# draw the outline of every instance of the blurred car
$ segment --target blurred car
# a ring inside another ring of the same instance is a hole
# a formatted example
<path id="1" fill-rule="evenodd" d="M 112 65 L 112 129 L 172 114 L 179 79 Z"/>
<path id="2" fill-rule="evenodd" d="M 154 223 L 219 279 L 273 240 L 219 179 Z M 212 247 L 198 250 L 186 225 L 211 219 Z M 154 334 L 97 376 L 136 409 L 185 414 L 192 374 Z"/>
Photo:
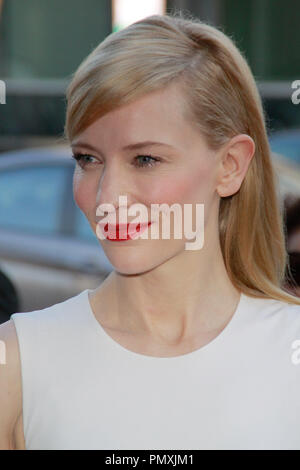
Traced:
<path id="1" fill-rule="evenodd" d="M 0 154 L 0 269 L 9 276 L 17 291 L 20 301 L 20 311 L 30 311 L 43 308 L 66 299 L 87 288 L 96 288 L 113 269 L 105 254 L 99 241 L 93 232 L 86 218 L 74 202 L 72 184 L 75 161 L 71 158 L 71 150 L 66 145 L 54 148 L 37 148 L 11 151 Z"/>
<path id="2" fill-rule="evenodd" d="M 279 188 L 279 192 L 282 199 L 283 199 L 287 196 L 295 198 L 300 196 L 300 165 L 294 161 L 280 154 L 272 153 L 272 158 L 277 176 L 277 180 Z"/>
<path id="3" fill-rule="evenodd" d="M 20 300 L 20 311 L 30 311 L 43 308 L 66 299 L 87 288 L 97 287 L 113 269 L 105 254 L 99 241 L 93 232 L 86 218 L 74 202 L 72 185 L 75 161 L 71 158 L 71 149 L 65 145 L 59 147 L 26 149 L 0 153 L 0 269 L 8 275 L 16 287 Z M 273 154 L 273 160 L 278 177 L 282 196 L 289 192 L 300 194 L 300 168 L 287 159 L 279 155 Z"/>
<path id="4" fill-rule="evenodd" d="M 276 169 L 279 176 L 279 182 L 281 191 L 284 196 L 288 195 L 294 197 L 299 197 L 300 195 L 300 129 L 285 129 L 273 133 L 269 137 L 270 146 L 275 164 Z"/>
<path id="5" fill-rule="evenodd" d="M 270 145 L 271 149 L 274 153 L 282 155 L 290 159 L 295 163 L 300 164 L 300 129 L 290 129 L 284 130 L 274 132 L 269 138 Z"/>

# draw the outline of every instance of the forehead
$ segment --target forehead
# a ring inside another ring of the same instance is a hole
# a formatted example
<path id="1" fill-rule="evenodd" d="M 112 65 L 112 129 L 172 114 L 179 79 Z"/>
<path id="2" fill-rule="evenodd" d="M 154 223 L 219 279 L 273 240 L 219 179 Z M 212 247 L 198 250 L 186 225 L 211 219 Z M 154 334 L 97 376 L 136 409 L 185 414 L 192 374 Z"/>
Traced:
<path id="1" fill-rule="evenodd" d="M 139 98 L 131 103 L 116 109 L 108 113 L 97 120 L 81 133 L 74 141 L 83 139 L 94 145 L 101 141 L 101 145 L 119 148 L 138 141 L 152 140 L 161 141 L 179 148 L 186 148 L 200 139 L 199 131 L 185 117 L 186 102 L 180 89 L 176 86 L 172 85 L 161 90 L 149 93 Z"/>

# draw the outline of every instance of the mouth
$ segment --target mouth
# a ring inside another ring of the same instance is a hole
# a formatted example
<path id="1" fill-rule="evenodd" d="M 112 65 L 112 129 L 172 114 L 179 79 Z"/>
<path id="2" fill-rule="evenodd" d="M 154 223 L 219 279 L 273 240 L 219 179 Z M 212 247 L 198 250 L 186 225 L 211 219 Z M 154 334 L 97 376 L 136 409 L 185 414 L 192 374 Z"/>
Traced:
<path id="1" fill-rule="evenodd" d="M 139 237 L 139 235 L 143 233 L 153 222 L 149 222 L 147 223 L 141 223 L 119 224 L 113 225 L 108 223 L 104 224 L 99 223 L 101 229 L 107 240 L 111 241 L 115 241 L 122 242 L 135 239 Z"/>

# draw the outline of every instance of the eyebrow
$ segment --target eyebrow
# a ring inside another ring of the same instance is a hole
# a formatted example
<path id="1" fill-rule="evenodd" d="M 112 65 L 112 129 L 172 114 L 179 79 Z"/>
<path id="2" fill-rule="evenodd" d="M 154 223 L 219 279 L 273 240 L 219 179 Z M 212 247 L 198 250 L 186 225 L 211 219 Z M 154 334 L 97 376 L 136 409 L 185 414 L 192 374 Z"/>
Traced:
<path id="1" fill-rule="evenodd" d="M 123 147 L 122 150 L 135 150 L 146 147 L 153 146 L 166 146 L 171 148 L 175 148 L 173 146 L 162 142 L 148 141 L 142 141 L 144 142 L 139 142 L 131 144 L 129 144 Z M 87 142 L 82 141 L 78 141 L 71 144 L 72 147 L 79 146 L 81 146 L 97 152 L 99 151 L 93 146 Z"/>

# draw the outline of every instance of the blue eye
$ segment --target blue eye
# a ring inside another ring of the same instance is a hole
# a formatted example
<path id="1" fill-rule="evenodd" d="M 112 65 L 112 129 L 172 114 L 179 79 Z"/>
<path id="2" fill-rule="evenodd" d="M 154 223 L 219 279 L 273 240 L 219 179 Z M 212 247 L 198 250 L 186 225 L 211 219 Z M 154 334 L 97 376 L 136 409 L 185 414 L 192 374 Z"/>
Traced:
<path id="1" fill-rule="evenodd" d="M 71 157 L 75 159 L 78 164 L 82 167 L 83 167 L 87 164 L 91 162 L 86 160 L 88 158 L 95 158 L 90 155 L 87 154 L 76 153 L 71 155 Z"/>
<path id="2" fill-rule="evenodd" d="M 138 155 L 133 159 L 135 160 L 134 165 L 135 167 L 140 168 L 151 167 L 155 166 L 159 161 L 160 163 L 160 159 L 153 157 L 150 155 Z M 82 169 L 83 168 L 87 165 L 91 163 L 93 163 L 94 162 L 88 159 L 94 159 L 96 158 L 92 156 L 87 154 L 80 153 L 76 153 L 71 155 L 72 159 L 73 157 Z"/>
<path id="3" fill-rule="evenodd" d="M 157 158 L 153 157 L 149 155 L 139 155 L 135 157 L 135 160 L 138 162 L 142 162 L 134 165 L 141 168 L 144 167 L 152 167 L 156 165 L 160 160 Z M 141 160 L 138 159 L 144 159 L 144 162 Z M 146 158 L 146 162 L 145 160 Z"/>

